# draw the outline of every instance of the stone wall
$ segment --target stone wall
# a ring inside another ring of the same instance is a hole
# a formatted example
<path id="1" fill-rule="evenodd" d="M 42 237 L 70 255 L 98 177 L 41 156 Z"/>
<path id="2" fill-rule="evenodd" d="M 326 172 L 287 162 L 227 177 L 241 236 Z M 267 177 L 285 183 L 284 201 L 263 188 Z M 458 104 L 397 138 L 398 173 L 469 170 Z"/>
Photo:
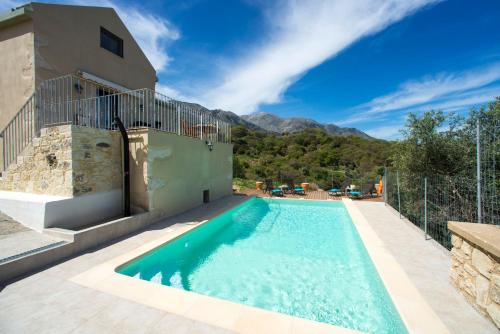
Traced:
<path id="1" fill-rule="evenodd" d="M 122 159 L 121 138 L 119 132 L 67 125 L 41 129 L 41 136 L 34 139 L 18 157 L 17 164 L 9 166 L 0 183 L 0 190 L 69 197 L 92 193 L 105 192 L 122 188 Z"/>
<path id="2" fill-rule="evenodd" d="M 122 188 L 122 151 L 121 136 L 119 132 L 85 127 L 72 126 L 72 157 L 73 195 L 77 196 L 88 193 L 105 192 Z"/>
<path id="3" fill-rule="evenodd" d="M 451 282 L 467 300 L 471 304 L 481 313 L 492 321 L 496 326 L 500 328 L 500 266 L 498 257 L 490 251 L 484 249 L 485 246 L 478 246 L 477 243 L 484 245 L 491 245 L 488 243 L 478 242 L 479 238 L 471 237 L 471 232 L 462 232 L 462 227 L 469 225 L 486 225 L 482 224 L 453 223 L 456 224 L 467 224 L 461 226 L 460 229 L 449 226 L 452 236 L 452 240 L 451 261 L 452 265 L 450 274 Z M 488 238 L 495 234 L 497 238 L 500 233 L 500 228 L 495 231 L 494 226 L 485 226 L 490 230 L 493 227 L 492 231 L 485 232 Z M 474 228 L 481 228 L 481 226 L 474 226 Z"/>
<path id="4" fill-rule="evenodd" d="M 9 166 L 6 172 L 3 173 L 2 181 L 0 183 L 0 190 L 62 196 L 73 196 L 72 175 L 72 147 L 71 126 L 59 126 L 42 129 L 40 137 L 34 139 L 17 158 L 17 163 Z"/>

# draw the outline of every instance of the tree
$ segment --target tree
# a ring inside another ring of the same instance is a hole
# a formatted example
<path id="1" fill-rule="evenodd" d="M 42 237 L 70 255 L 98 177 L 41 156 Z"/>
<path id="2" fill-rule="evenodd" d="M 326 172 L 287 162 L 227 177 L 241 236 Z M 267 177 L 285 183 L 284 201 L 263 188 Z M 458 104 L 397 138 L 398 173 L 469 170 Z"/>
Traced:
<path id="1" fill-rule="evenodd" d="M 377 179 L 380 172 L 392 154 L 393 142 L 378 140 L 370 140 L 354 137 L 342 137 L 332 136 L 319 129 L 307 129 L 298 133 L 272 134 L 250 130 L 237 125 L 233 130 L 232 136 L 234 147 L 234 176 L 251 180 L 261 180 L 267 178 L 271 178 L 279 181 L 282 175 L 292 177 L 298 182 L 306 181 L 317 184 L 324 189 L 331 189 L 332 183 L 339 184 L 345 180 L 346 171 L 351 176 Z M 332 171 L 337 171 L 335 177 L 331 178 Z"/>

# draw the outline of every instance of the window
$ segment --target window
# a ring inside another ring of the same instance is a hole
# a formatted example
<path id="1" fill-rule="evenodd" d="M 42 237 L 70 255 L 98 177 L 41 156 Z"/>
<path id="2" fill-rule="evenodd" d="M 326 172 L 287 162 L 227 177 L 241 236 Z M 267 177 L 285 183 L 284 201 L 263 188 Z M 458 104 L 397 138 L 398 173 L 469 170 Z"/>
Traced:
<path id="1" fill-rule="evenodd" d="M 102 27 L 101 26 L 100 35 L 100 46 L 105 49 L 121 57 L 123 57 L 123 40 L 107 30 Z"/>

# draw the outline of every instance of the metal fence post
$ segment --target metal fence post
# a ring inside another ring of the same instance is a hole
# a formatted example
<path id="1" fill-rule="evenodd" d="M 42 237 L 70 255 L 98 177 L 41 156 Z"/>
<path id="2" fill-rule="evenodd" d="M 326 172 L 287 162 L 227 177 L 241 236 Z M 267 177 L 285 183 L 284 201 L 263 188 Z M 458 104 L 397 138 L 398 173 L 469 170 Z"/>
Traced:
<path id="1" fill-rule="evenodd" d="M 203 140 L 203 114 L 200 114 L 200 139 Z"/>
<path id="2" fill-rule="evenodd" d="M 424 237 L 427 241 L 427 177 L 425 177 L 424 180 Z"/>
<path id="3" fill-rule="evenodd" d="M 476 149 L 477 159 L 476 163 L 477 177 L 477 222 L 482 224 L 481 196 L 481 158 L 480 135 L 480 120 L 479 115 L 477 120 L 476 139 Z"/>
<path id="4" fill-rule="evenodd" d="M 398 208 L 400 220 L 402 218 L 401 213 L 401 207 L 400 192 L 400 188 L 399 175 L 399 171 L 397 171 L 397 184 L 398 200 Z"/>
<path id="5" fill-rule="evenodd" d="M 177 106 L 177 134 L 180 135 L 181 135 L 181 117 L 180 106 Z"/>
<path id="6" fill-rule="evenodd" d="M 387 205 L 387 167 L 384 167 L 384 174 L 382 179 L 382 183 L 383 189 L 382 188 L 383 193 L 384 205 Z"/>

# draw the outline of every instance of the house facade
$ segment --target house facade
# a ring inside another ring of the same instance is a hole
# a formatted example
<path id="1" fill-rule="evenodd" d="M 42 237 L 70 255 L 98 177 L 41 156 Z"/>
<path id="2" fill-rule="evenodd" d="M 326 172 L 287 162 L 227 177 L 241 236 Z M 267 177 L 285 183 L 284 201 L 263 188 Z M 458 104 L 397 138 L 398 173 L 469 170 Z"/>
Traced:
<path id="1" fill-rule="evenodd" d="M 108 85 L 130 90 L 144 88 L 154 89 L 156 78 L 155 70 L 115 11 L 111 8 L 31 3 L 8 12 L 0 17 L 0 86 L 0 130 L 5 127 L 42 82 L 70 74 L 81 73 L 85 76 L 98 81 L 103 80 Z"/>
<path id="2" fill-rule="evenodd" d="M 150 212 L 156 218 L 172 215 L 199 205 L 208 200 L 230 195 L 232 191 L 232 146 L 230 142 L 230 125 L 185 103 L 173 100 L 154 91 L 156 76 L 155 70 L 115 11 L 109 8 L 31 3 L 0 15 L 0 115 L 2 171 L 0 183 L 0 210 L 37 230 L 52 227 L 76 228 L 117 217 L 123 212 L 125 194 L 129 194 L 133 213 Z M 130 191 L 125 188 L 124 175 L 130 176 Z M 128 154 L 130 169 L 125 171 L 125 158 Z M 119 131 L 117 119 L 121 121 L 124 131 Z"/>

